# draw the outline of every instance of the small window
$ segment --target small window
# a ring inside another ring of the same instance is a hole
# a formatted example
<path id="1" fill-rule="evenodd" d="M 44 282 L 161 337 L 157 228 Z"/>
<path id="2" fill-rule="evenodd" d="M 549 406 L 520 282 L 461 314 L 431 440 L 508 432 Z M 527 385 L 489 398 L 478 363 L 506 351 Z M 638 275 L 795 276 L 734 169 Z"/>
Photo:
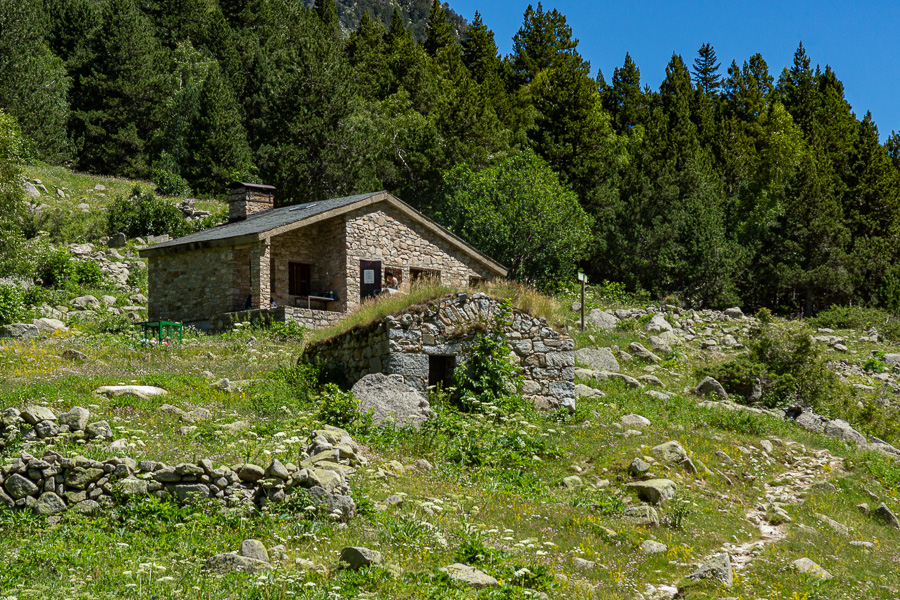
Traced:
<path id="1" fill-rule="evenodd" d="M 445 389 L 455 385 L 454 374 L 456 366 L 456 356 L 452 355 L 429 355 L 429 373 L 428 386 L 435 386 L 440 385 Z"/>
<path id="2" fill-rule="evenodd" d="M 311 287 L 310 283 L 311 279 L 311 265 L 307 264 L 290 262 L 288 265 L 289 269 L 289 295 L 309 296 Z"/>
<path id="3" fill-rule="evenodd" d="M 424 283 L 431 281 L 440 282 L 441 278 L 441 273 L 439 270 L 415 268 L 410 268 L 410 281 L 412 285 L 419 283 Z"/>
<path id="4" fill-rule="evenodd" d="M 481 277 L 475 276 L 470 276 L 468 279 L 468 284 L 470 288 L 474 288 L 479 286 L 483 284 L 485 280 Z"/>
<path id="5" fill-rule="evenodd" d="M 392 267 L 384 267 L 384 288 L 389 289 L 399 289 L 403 282 L 402 268 Z"/>

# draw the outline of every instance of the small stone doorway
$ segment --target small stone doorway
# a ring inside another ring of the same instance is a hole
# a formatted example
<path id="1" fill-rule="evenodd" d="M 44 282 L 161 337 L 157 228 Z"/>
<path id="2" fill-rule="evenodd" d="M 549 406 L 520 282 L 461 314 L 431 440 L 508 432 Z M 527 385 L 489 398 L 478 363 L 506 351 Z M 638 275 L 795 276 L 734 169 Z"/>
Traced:
<path id="1" fill-rule="evenodd" d="M 440 385 L 446 390 L 455 385 L 454 373 L 456 366 L 456 355 L 429 355 L 429 366 L 428 387 Z"/>
<path id="2" fill-rule="evenodd" d="M 382 274 L 382 265 L 381 261 L 372 261 L 360 260 L 360 299 L 364 300 L 368 298 L 376 296 L 381 290 Z"/>

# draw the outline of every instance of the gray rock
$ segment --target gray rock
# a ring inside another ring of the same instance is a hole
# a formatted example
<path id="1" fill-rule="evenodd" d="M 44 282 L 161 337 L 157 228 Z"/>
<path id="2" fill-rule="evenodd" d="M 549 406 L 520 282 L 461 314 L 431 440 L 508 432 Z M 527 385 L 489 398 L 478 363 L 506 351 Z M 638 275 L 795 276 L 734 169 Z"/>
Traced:
<path id="1" fill-rule="evenodd" d="M 824 427 L 824 433 L 829 436 L 836 437 L 844 441 L 863 446 L 867 444 L 864 436 L 853 428 L 848 422 L 840 419 L 836 419 L 827 422 Z"/>
<path id="2" fill-rule="evenodd" d="M 803 574 L 822 580 L 829 580 L 833 578 L 833 575 L 816 563 L 807 557 L 803 557 L 794 561 L 792 564 L 797 571 Z"/>
<path id="3" fill-rule="evenodd" d="M 573 475 L 563 478 L 562 482 L 562 486 L 568 489 L 576 489 L 584 486 L 583 480 L 577 475 Z"/>
<path id="4" fill-rule="evenodd" d="M 850 529 L 845 525 L 823 514 L 816 513 L 815 516 L 818 520 L 829 527 L 836 533 L 844 537 L 850 537 Z"/>
<path id="5" fill-rule="evenodd" d="M 699 568 L 690 575 L 685 578 L 689 581 L 712 580 L 720 582 L 727 587 L 731 587 L 733 580 L 733 571 L 728 553 L 721 553 L 713 556 L 709 559 Z M 677 587 L 681 588 L 684 586 L 680 585 Z"/>
<path id="6" fill-rule="evenodd" d="M 4 487 L 14 501 L 36 494 L 40 489 L 30 480 L 18 473 L 16 473 L 5 479 Z"/>
<path id="7" fill-rule="evenodd" d="M 85 309 L 93 309 L 99 307 L 100 301 L 95 297 L 91 295 L 86 295 L 84 296 L 77 297 L 69 302 L 74 306 L 79 307 Z"/>
<path id="8" fill-rule="evenodd" d="M 68 426 L 71 431 L 80 431 L 84 430 L 88 423 L 90 412 L 86 409 L 77 406 L 72 408 L 68 412 L 62 413 L 59 417 L 59 421 L 60 425 Z"/>
<path id="9" fill-rule="evenodd" d="M 648 375 L 643 375 L 637 378 L 639 381 L 645 384 L 658 387 L 664 387 L 663 382 L 659 378 L 654 375 Z"/>
<path id="10" fill-rule="evenodd" d="M 668 401 L 671 397 L 671 395 L 667 393 L 654 390 L 649 390 L 643 393 L 645 395 L 659 401 L 663 402 Z"/>
<path id="11" fill-rule="evenodd" d="M 59 496 L 52 492 L 46 492 L 42 494 L 33 508 L 34 512 L 41 515 L 53 515 L 65 512 L 66 508 L 66 504 Z"/>
<path id="12" fill-rule="evenodd" d="M 631 463 L 629 467 L 629 473 L 635 477 L 639 477 L 644 475 L 650 471 L 651 465 L 640 458 L 635 457 Z"/>
<path id="13" fill-rule="evenodd" d="M 342 549 L 339 560 L 341 565 L 352 570 L 355 570 L 373 565 L 381 564 L 382 560 L 382 556 L 380 552 L 363 547 L 355 547 L 349 546 Z"/>
<path id="14" fill-rule="evenodd" d="M 97 514 L 100 512 L 101 506 L 99 503 L 93 500 L 86 500 L 79 502 L 73 506 L 73 510 L 77 513 L 86 516 L 92 516 Z"/>
<path id="15" fill-rule="evenodd" d="M 14 323 L 3 326 L 0 326 L 0 338 L 25 339 L 31 339 L 36 338 L 40 335 L 40 331 L 37 325 L 21 323 Z"/>
<path id="16" fill-rule="evenodd" d="M 441 569 L 453 582 L 470 586 L 475 589 L 479 589 L 498 586 L 499 582 L 493 577 L 473 567 L 459 563 L 455 563 Z"/>
<path id="17" fill-rule="evenodd" d="M 668 548 L 666 544 L 653 540 L 645 540 L 640 544 L 640 549 L 643 553 L 648 554 L 655 554 L 667 552 Z"/>
<path id="18" fill-rule="evenodd" d="M 232 553 L 226 553 L 213 556 L 206 561 L 206 568 L 215 573 L 225 574 L 235 572 L 255 573 L 265 571 L 273 570 L 273 566 L 270 563 Z"/>
<path id="19" fill-rule="evenodd" d="M 628 351 L 633 355 L 641 359 L 651 363 L 658 363 L 662 360 L 658 356 L 654 354 L 642 345 L 636 342 L 632 342 L 628 347 Z"/>
<path id="20" fill-rule="evenodd" d="M 651 425 L 650 420 L 638 414 L 627 414 L 620 417 L 619 422 L 625 427 L 631 429 L 642 429 Z"/>
<path id="21" fill-rule="evenodd" d="M 190 423 L 195 423 L 207 420 L 211 417 L 211 412 L 205 408 L 199 407 L 178 416 L 183 422 Z"/>
<path id="22" fill-rule="evenodd" d="M 68 331 L 68 327 L 60 320 L 53 318 L 40 318 L 33 321 L 33 323 L 38 329 L 40 333 L 47 334 L 51 334 L 57 331 L 61 331 L 63 332 Z"/>
<path id="23" fill-rule="evenodd" d="M 668 354 L 672 352 L 671 346 L 669 344 L 662 336 L 650 336 L 648 340 L 654 350 Z"/>
<path id="24" fill-rule="evenodd" d="M 606 395 L 602 391 L 592 387 L 581 384 L 575 384 L 575 396 L 580 398 L 583 397 L 589 398 L 594 397 L 602 397 Z"/>
<path id="25" fill-rule="evenodd" d="M 111 428 L 106 421 L 99 421 L 94 423 L 90 424 L 85 427 L 85 434 L 90 439 L 98 438 L 103 439 L 112 439 L 113 435 Z"/>
<path id="26" fill-rule="evenodd" d="M 54 421 L 41 421 L 35 425 L 35 432 L 40 439 L 52 438 L 59 434 L 59 428 Z"/>
<path id="27" fill-rule="evenodd" d="M 645 527 L 656 526 L 660 524 L 658 513 L 653 507 L 646 505 L 628 507 L 622 515 L 628 521 L 637 526 Z"/>
<path id="28" fill-rule="evenodd" d="M 646 331 L 651 332 L 657 332 L 672 331 L 673 329 L 672 325 L 666 320 L 664 316 L 660 314 L 656 314 L 651 318 L 646 327 Z"/>
<path id="29" fill-rule="evenodd" d="M 359 411 L 365 413 L 371 411 L 374 423 L 379 424 L 391 422 L 399 426 L 412 426 L 417 428 L 432 415 L 430 406 L 424 394 L 382 373 L 373 373 L 365 376 L 356 383 L 352 389 L 353 394 L 359 399 Z"/>
<path id="30" fill-rule="evenodd" d="M 676 441 L 670 441 L 651 448 L 651 453 L 664 462 L 673 465 L 681 464 L 689 457 L 684 448 Z"/>
<path id="31" fill-rule="evenodd" d="M 264 562 L 270 562 L 268 553 L 264 544 L 260 541 L 253 539 L 242 540 L 240 555 L 244 557 L 258 560 Z"/>
<path id="32" fill-rule="evenodd" d="M 290 478 L 290 474 L 288 470 L 281 462 L 274 458 L 265 472 L 266 477 L 271 478 L 275 478 L 283 480 L 286 480 Z"/>
<path id="33" fill-rule="evenodd" d="M 332 493 L 317 485 L 310 488 L 308 492 L 311 503 L 315 506 L 330 514 L 340 514 L 342 522 L 346 522 L 352 519 L 356 513 L 356 507 L 352 497 Z"/>
<path id="34" fill-rule="evenodd" d="M 606 311 L 599 309 L 592 309 L 585 317 L 585 321 L 597 329 L 606 330 L 615 330 L 618 320 L 615 315 Z"/>
<path id="35" fill-rule="evenodd" d="M 890 353 L 884 355 L 881 359 L 886 365 L 892 368 L 896 368 L 900 367 L 900 353 Z"/>
<path id="36" fill-rule="evenodd" d="M 158 396 L 163 396 L 169 394 L 166 390 L 153 386 L 126 385 L 120 386 L 103 386 L 94 390 L 94 394 L 102 395 L 111 398 L 122 396 L 132 396 L 139 399 L 146 400 Z"/>
<path id="37" fill-rule="evenodd" d="M 61 357 L 67 360 L 80 361 L 87 360 L 88 356 L 82 352 L 72 349 L 68 349 L 62 353 Z"/>
<path id="38" fill-rule="evenodd" d="M 620 365 L 609 348 L 583 348 L 575 352 L 575 358 L 577 362 L 597 371 L 606 372 L 613 372 L 615 373 L 620 371 Z"/>
<path id="39" fill-rule="evenodd" d="M 728 395 L 723 386 L 715 379 L 711 377 L 705 377 L 695 388 L 695 393 L 702 396 L 712 394 L 723 400 L 727 399 Z"/>
<path id="40" fill-rule="evenodd" d="M 724 315 L 730 318 L 735 319 L 740 319 L 744 318 L 744 314 L 741 309 L 742 308 L 737 307 L 733 307 L 725 310 Z"/>
<path id="41" fill-rule="evenodd" d="M 265 477 L 265 470 L 260 466 L 250 463 L 246 463 L 241 465 L 236 471 L 238 476 L 241 481 L 249 483 L 255 483 Z"/>
<path id="42" fill-rule="evenodd" d="M 128 477 L 117 482 L 113 488 L 116 493 L 126 498 L 130 498 L 134 497 L 143 496 L 148 493 L 148 485 L 147 481 L 132 477 Z"/>
<path id="43" fill-rule="evenodd" d="M 172 487 L 172 491 L 178 501 L 184 503 L 209 498 L 210 494 L 209 487 L 203 484 L 192 483 L 186 484 L 179 484 Z"/>
<path id="44" fill-rule="evenodd" d="M 895 529 L 900 529 L 900 521 L 897 517 L 888 507 L 883 501 L 878 506 L 872 513 L 872 517 Z"/>
<path id="45" fill-rule="evenodd" d="M 34 405 L 28 405 L 21 414 L 21 416 L 28 424 L 35 425 L 42 421 L 56 421 L 57 417 L 52 410 L 46 407 Z"/>
<path id="46" fill-rule="evenodd" d="M 119 248 L 124 247 L 127 243 L 127 238 L 124 233 L 121 232 L 114 235 L 109 239 L 108 243 L 108 247 L 113 248 Z"/>
<path id="47" fill-rule="evenodd" d="M 40 192 L 36 186 L 29 182 L 24 182 L 22 187 L 25 193 L 28 198 L 38 198 L 41 196 Z"/>
<path id="48" fill-rule="evenodd" d="M 636 492 L 641 499 L 653 505 L 658 505 L 670 499 L 674 498 L 677 487 L 674 481 L 666 479 L 653 479 L 648 481 L 634 482 L 625 484 L 626 487 Z"/>

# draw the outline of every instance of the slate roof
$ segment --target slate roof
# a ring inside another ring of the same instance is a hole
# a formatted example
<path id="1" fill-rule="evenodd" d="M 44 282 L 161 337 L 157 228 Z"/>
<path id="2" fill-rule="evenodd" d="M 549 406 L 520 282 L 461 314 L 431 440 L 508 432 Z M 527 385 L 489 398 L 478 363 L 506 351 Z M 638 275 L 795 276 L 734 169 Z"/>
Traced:
<path id="1" fill-rule="evenodd" d="M 274 235 L 303 226 L 302 221 L 332 218 L 325 213 L 343 214 L 353 209 L 353 205 L 362 204 L 367 200 L 369 204 L 383 201 L 392 204 L 461 250 L 483 263 L 502 276 L 506 275 L 507 269 L 461 239 L 386 191 L 374 192 L 313 202 L 263 211 L 236 222 L 228 223 L 145 248 L 139 252 L 142 257 L 184 252 L 217 246 L 226 246 L 250 242 L 265 237 L 268 232 Z"/>
<path id="2" fill-rule="evenodd" d="M 250 215 L 244 220 L 228 223 L 155 245 L 148 249 L 154 250 L 192 244 L 242 237 L 248 235 L 259 234 L 288 225 L 297 223 L 323 213 L 350 205 L 384 192 L 369 193 L 273 209 Z"/>

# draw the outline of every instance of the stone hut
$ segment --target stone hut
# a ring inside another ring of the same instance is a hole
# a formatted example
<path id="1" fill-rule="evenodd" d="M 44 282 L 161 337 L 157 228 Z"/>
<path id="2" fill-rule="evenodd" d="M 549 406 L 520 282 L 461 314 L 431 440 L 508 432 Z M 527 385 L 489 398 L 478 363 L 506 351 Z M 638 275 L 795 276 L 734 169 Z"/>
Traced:
<path id="1" fill-rule="evenodd" d="M 466 359 L 466 354 L 477 334 L 492 327 L 503 310 L 501 301 L 481 293 L 469 294 L 461 293 L 440 298 L 422 305 L 413 306 L 399 313 L 307 346 L 300 360 L 320 364 L 327 369 L 339 371 L 351 385 L 369 373 L 382 373 L 398 378 L 411 387 L 421 390 L 439 383 L 450 384 L 455 367 Z M 536 317 L 517 309 L 513 309 L 502 329 L 511 348 L 510 359 L 521 366 L 524 377 L 523 395 L 542 407 L 574 406 L 574 341 L 550 327 L 545 319 Z"/>
<path id="2" fill-rule="evenodd" d="M 274 208 L 274 187 L 247 183 L 236 183 L 231 185 L 228 223 L 144 249 L 140 255 L 148 259 L 149 318 L 184 322 L 206 329 L 219 316 L 243 310 L 270 312 L 273 301 L 277 310 L 265 316 L 274 320 L 294 320 L 313 328 L 333 323 L 366 299 L 389 288 L 402 293 L 419 279 L 433 278 L 446 285 L 460 287 L 506 275 L 505 268 L 391 194 L 384 191 Z"/>

